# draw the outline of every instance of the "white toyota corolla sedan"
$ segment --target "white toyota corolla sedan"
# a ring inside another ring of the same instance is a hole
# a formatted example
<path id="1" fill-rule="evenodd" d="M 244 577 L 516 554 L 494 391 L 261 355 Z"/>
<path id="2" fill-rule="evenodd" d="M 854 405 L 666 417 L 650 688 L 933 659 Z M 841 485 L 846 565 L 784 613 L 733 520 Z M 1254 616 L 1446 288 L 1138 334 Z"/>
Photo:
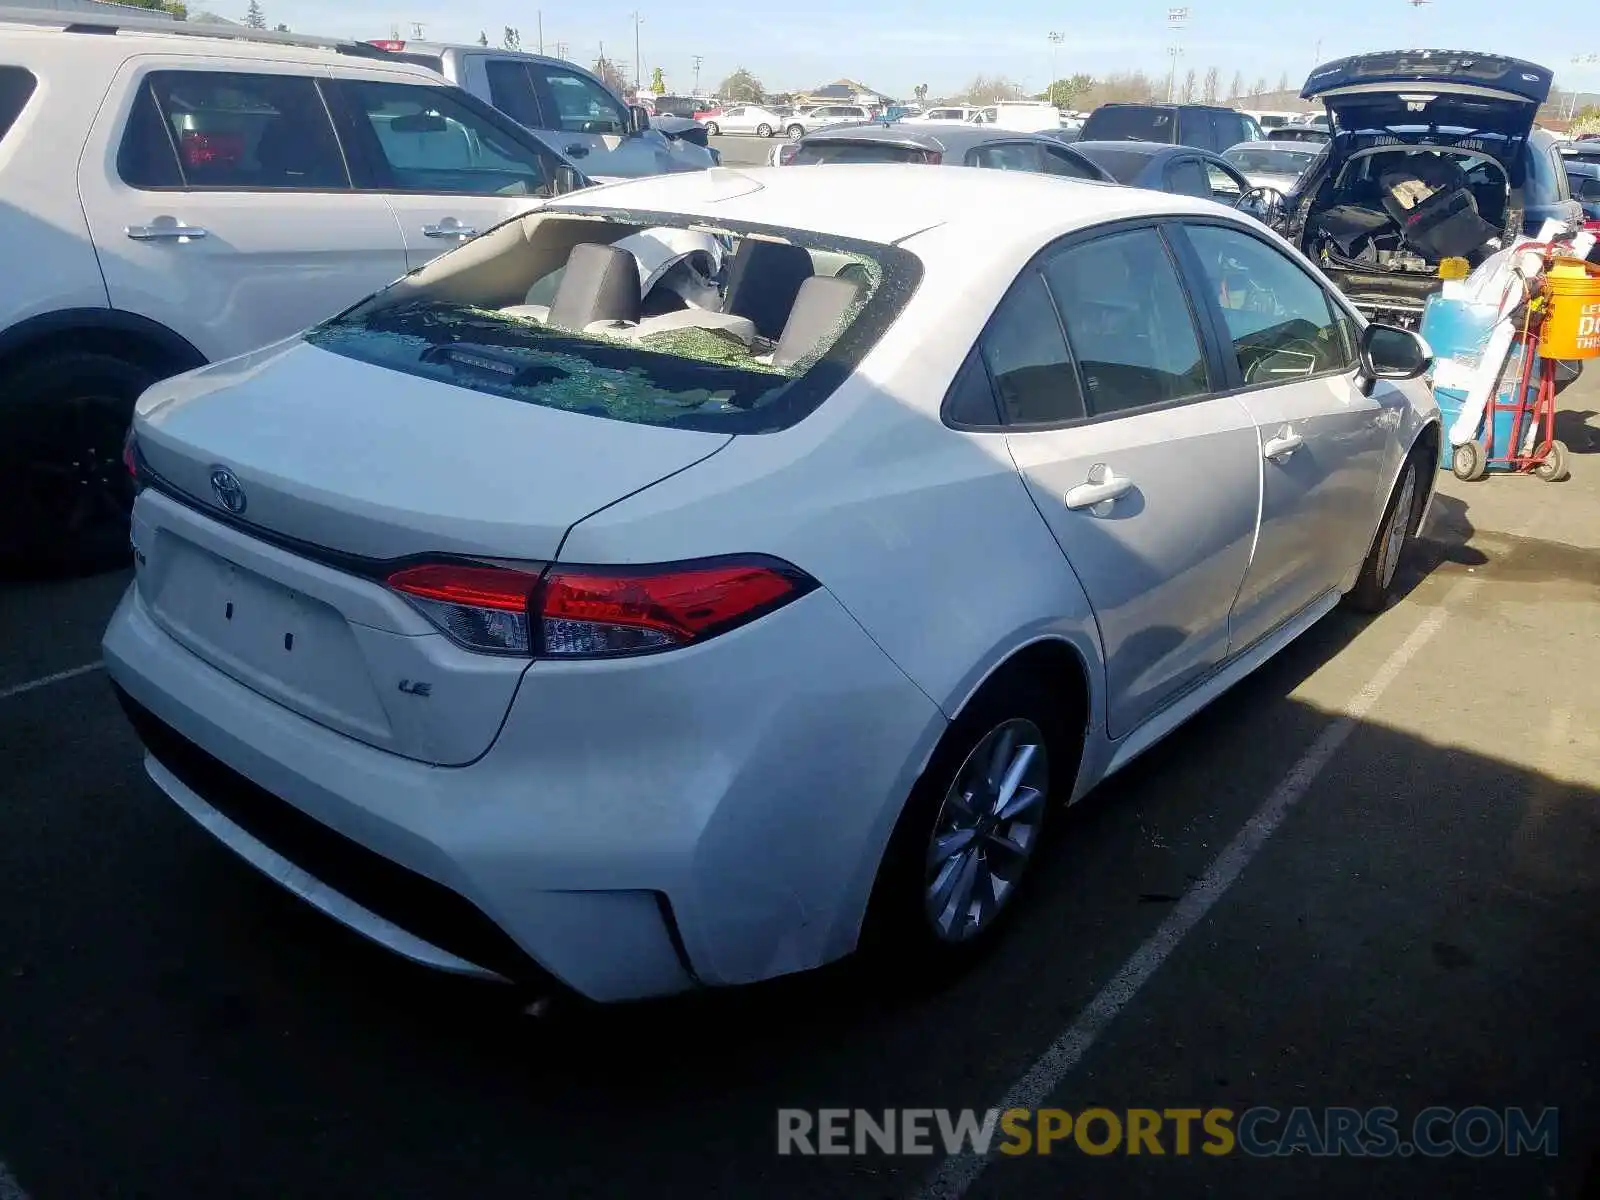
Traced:
<path id="1" fill-rule="evenodd" d="M 157 385 L 141 399 L 125 456 L 140 488 L 131 526 L 137 575 L 105 634 L 105 658 L 159 788 L 232 850 L 340 922 L 419 963 L 612 1001 L 753 981 L 822 965 L 860 946 L 926 966 L 958 964 L 1004 927 L 1052 810 L 1081 796 L 1252 671 L 1341 602 L 1379 610 L 1431 494 L 1440 433 L 1421 340 L 1363 320 L 1303 258 L 1260 224 L 1201 199 L 1017 173 L 876 166 L 684 174 L 591 189 L 504 223 L 301 336 Z M 654 287 L 626 245 L 653 230 L 711 234 L 701 287 Z"/>

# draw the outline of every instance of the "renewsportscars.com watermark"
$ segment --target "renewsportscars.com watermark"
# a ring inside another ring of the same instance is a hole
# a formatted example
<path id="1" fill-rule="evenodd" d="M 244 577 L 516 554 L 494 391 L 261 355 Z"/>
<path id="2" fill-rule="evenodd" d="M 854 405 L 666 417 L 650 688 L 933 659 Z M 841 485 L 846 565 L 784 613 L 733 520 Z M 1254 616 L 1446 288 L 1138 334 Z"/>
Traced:
<path id="1" fill-rule="evenodd" d="M 1214 1156 L 1410 1157 L 1554 1155 L 1558 1154 L 1558 1109 L 1428 1107 L 1406 1121 L 1396 1108 L 1297 1107 L 1286 1110 L 1262 1106 L 1239 1111 L 1220 1107 L 1111 1110 L 1103 1107 L 990 1110 L 912 1109 L 779 1109 L 776 1117 L 779 1155 L 1048 1155 L 1058 1150 L 1089 1155 Z"/>

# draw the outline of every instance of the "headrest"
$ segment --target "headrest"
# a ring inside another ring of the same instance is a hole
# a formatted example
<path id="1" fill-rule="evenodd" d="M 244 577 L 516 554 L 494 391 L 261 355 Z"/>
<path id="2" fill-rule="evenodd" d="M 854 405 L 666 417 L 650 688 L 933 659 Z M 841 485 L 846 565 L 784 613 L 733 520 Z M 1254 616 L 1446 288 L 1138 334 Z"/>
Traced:
<path id="1" fill-rule="evenodd" d="M 846 315 L 861 293 L 861 289 L 853 282 L 847 279 L 814 276 L 805 280 L 798 290 L 791 314 L 783 329 L 771 361 L 774 367 L 790 366 L 809 355 L 836 336 Z"/>
<path id="2" fill-rule="evenodd" d="M 610 245 L 583 243 L 572 249 L 549 312 L 547 325 L 576 333 L 594 322 L 609 321 L 637 322 L 640 317 L 641 285 L 637 261 L 627 250 Z"/>
<path id="3" fill-rule="evenodd" d="M 776 340 L 780 335 L 802 284 L 815 274 L 810 254 L 803 247 L 745 237 L 741 242 L 729 266 L 723 312 L 750 318 L 761 336 Z"/>

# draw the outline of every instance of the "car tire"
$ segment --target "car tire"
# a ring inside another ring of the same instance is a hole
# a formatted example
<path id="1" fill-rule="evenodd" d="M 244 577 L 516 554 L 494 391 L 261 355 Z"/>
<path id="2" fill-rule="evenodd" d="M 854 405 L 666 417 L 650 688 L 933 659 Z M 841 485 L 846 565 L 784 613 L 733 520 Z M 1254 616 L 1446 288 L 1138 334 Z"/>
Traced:
<path id="1" fill-rule="evenodd" d="M 1384 611 L 1392 604 L 1397 594 L 1395 583 L 1406 546 L 1416 533 L 1426 487 L 1421 474 L 1425 466 L 1416 452 L 1408 458 L 1395 484 L 1376 535 L 1354 586 L 1344 599 L 1346 607 L 1358 612 L 1374 614 Z"/>
<path id="2" fill-rule="evenodd" d="M 1050 808 L 1072 788 L 1081 751 L 1081 733 L 1072 735 L 1067 710 L 1038 675 L 1002 672 L 981 691 L 948 727 L 916 783 L 899 818 L 878 872 L 860 941 L 862 965 L 890 985 L 943 981 L 968 968 L 998 941 L 1012 921 L 1030 881 Z M 1008 821 L 995 817 L 994 764 L 1003 758 L 1002 777 L 1019 770 L 1022 783 L 1011 796 L 1011 805 L 1023 804 Z M 964 872 L 971 883 L 967 908 L 956 903 Z M 964 808 L 974 791 L 989 798 L 987 804 Z M 935 839 L 953 853 L 936 862 Z M 981 896 L 1000 901 L 984 913 Z M 1038 792 L 1029 803 L 1022 794 L 1024 787 Z M 987 819 L 975 810 L 989 808 Z M 1027 762 L 1018 766 L 1027 746 Z"/>
<path id="3" fill-rule="evenodd" d="M 130 554 L 128 536 L 133 487 L 122 461 L 123 444 L 136 400 L 159 376 L 145 366 L 98 351 L 62 351 L 34 359 L 0 381 L 0 559 L 8 573 L 83 574 L 124 566 Z"/>
<path id="4" fill-rule="evenodd" d="M 786 132 L 787 136 L 790 141 L 798 141 L 805 135 L 805 131 L 804 127 L 798 124 L 793 124 L 787 127 Z"/>
<path id="5" fill-rule="evenodd" d="M 714 122 L 706 122 L 705 129 L 708 137 L 720 136 L 720 126 Z"/>
<path id="6" fill-rule="evenodd" d="M 764 139 L 771 138 L 774 132 L 773 127 L 769 124 L 763 123 L 757 126 L 756 131 L 757 136 Z"/>

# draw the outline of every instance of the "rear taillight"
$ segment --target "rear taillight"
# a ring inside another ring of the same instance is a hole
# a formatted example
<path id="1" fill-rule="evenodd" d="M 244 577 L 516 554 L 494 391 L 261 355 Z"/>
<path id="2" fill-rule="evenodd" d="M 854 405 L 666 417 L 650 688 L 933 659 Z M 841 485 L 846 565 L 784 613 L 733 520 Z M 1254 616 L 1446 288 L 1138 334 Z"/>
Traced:
<path id="1" fill-rule="evenodd" d="M 228 133 L 204 133 L 192 130 L 186 130 L 182 132 L 181 147 L 185 166 L 193 168 L 220 166 L 235 166 L 243 159 L 246 143 L 243 135 Z"/>
<path id="2" fill-rule="evenodd" d="M 798 144 L 791 144 L 779 148 L 778 155 L 778 165 L 790 165 L 795 157 L 798 153 L 800 148 Z"/>
<path id="3" fill-rule="evenodd" d="M 378 39 L 367 41 L 368 44 L 385 51 L 398 53 L 404 50 L 406 42 L 402 40 Z"/>
<path id="4" fill-rule="evenodd" d="M 613 567 L 553 565 L 542 572 L 473 564 L 436 563 L 404 568 L 386 581 L 442 631 L 464 647 L 483 652 L 563 659 L 619 656 L 659 651 L 703 641 L 762 616 L 816 588 L 816 582 L 793 566 L 767 557 L 738 557 L 651 566 Z"/>
<path id="5" fill-rule="evenodd" d="M 143 460 L 131 425 L 125 437 L 122 453 L 122 462 L 131 480 L 135 493 L 139 491 L 143 484 L 142 475 Z"/>

